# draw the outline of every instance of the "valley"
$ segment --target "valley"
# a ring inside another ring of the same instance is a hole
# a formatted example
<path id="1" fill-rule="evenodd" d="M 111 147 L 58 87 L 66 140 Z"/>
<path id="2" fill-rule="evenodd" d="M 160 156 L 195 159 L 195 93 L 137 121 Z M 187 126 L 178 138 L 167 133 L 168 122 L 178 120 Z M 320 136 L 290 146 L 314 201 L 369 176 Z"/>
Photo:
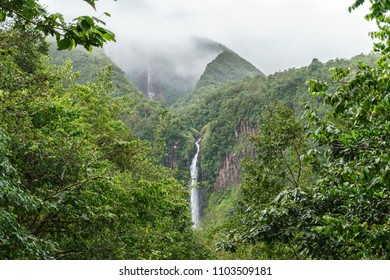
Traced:
<path id="1" fill-rule="evenodd" d="M 236 202 L 242 194 L 241 185 L 248 185 L 248 159 L 256 159 L 259 154 L 254 141 L 259 132 L 259 128 L 264 122 L 264 113 L 280 101 L 293 113 L 292 117 L 298 120 L 299 126 L 305 125 L 305 120 L 300 120 L 305 111 L 305 105 L 310 103 L 325 114 L 326 108 L 321 105 L 321 100 L 308 94 L 309 88 L 306 82 L 311 79 L 326 81 L 332 90 L 336 90 L 336 83 L 332 81 L 332 75 L 328 70 L 333 67 L 350 68 L 357 72 L 356 63 L 361 60 L 373 66 L 378 58 L 378 54 L 358 55 L 350 59 L 338 59 L 322 62 L 314 58 L 311 64 L 305 67 L 290 69 L 265 76 L 262 72 L 224 46 L 224 50 L 204 66 L 204 71 L 188 91 L 188 85 L 178 86 L 179 90 L 174 90 L 177 99 L 170 99 L 169 106 L 166 102 L 166 96 L 172 95 L 164 85 L 173 79 L 164 80 L 160 77 L 153 88 L 160 88 L 159 94 L 151 96 L 147 87 L 137 89 L 130 80 L 128 88 L 132 88 L 137 99 L 132 108 L 132 113 L 125 122 L 135 136 L 150 141 L 164 141 L 161 160 L 161 164 L 176 171 L 176 177 L 189 187 L 190 193 L 189 209 L 198 235 L 211 244 L 226 235 L 229 225 L 241 206 Z M 256 258 L 263 245 L 258 248 L 247 244 L 240 253 L 216 253 L 215 258 Z M 74 66 L 75 71 L 94 73 L 98 67 L 91 62 L 86 62 L 84 66 L 91 65 L 90 69 L 80 69 Z M 138 84 L 154 83 L 154 76 L 143 75 L 144 82 L 138 78 Z M 128 74 L 119 70 L 122 74 L 120 79 L 115 77 L 113 89 L 118 88 L 115 84 L 115 80 L 123 81 Z M 284 258 L 296 258 L 291 253 L 279 253 L 275 255 L 285 254 Z M 308 174 L 306 185 L 315 180 L 312 175 Z M 264 253 L 263 258 L 273 258 L 273 253 Z M 152 61 L 145 66 L 153 73 Z M 52 50 L 52 56 L 56 57 L 58 51 Z M 193 188 L 194 183 L 201 187 Z M 213 43 L 217 49 L 220 44 Z M 124 93 L 115 93 L 116 97 Z M 71 60 L 74 53 L 69 53 Z M 175 67 L 167 65 L 167 69 Z M 195 163 L 199 171 L 195 171 Z"/>
<path id="2" fill-rule="evenodd" d="M 5 1 L 0 6 L 0 259 L 9 260 L 259 260 L 345 260 L 353 259 L 385 260 L 390 258 L 390 152 L 389 5 L 379 0 L 369 2 L 371 8 L 365 19 L 375 21 L 378 29 L 370 34 L 374 40 L 372 52 L 347 58 L 334 58 L 326 62 L 314 57 L 308 65 L 267 74 L 243 57 L 232 47 L 204 37 L 194 37 L 166 46 L 151 43 L 146 47 L 141 44 L 124 45 L 121 52 L 103 47 L 105 43 L 116 41 L 115 34 L 104 27 L 105 23 L 98 17 L 80 16 L 68 25 L 61 14 L 51 14 L 36 1 Z M 352 1 L 349 11 L 357 10 L 365 1 Z M 184 15 L 176 14 L 164 19 L 169 21 Z M 83 1 L 90 6 L 95 9 L 95 1 Z"/>

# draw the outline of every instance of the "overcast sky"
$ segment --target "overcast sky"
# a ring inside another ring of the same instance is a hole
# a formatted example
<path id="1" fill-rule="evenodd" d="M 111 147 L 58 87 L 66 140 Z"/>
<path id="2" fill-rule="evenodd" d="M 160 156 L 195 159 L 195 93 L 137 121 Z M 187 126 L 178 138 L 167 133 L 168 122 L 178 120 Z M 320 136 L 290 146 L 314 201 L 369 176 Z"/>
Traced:
<path id="1" fill-rule="evenodd" d="M 293 67 L 308 65 L 314 57 L 324 62 L 334 58 L 348 58 L 358 54 L 371 52 L 372 42 L 367 33 L 374 29 L 375 25 L 364 20 L 363 16 L 369 10 L 366 6 L 350 14 L 346 9 L 354 0 L 191 0 L 103 0 L 97 1 L 97 13 L 87 4 L 81 0 L 41 0 L 40 3 L 47 5 L 50 11 L 63 13 L 69 19 L 85 14 L 101 16 L 105 11 L 111 14 L 112 18 L 102 17 L 107 23 L 107 28 L 115 32 L 117 39 L 117 43 L 107 49 L 111 51 L 133 43 L 149 46 L 174 48 L 192 36 L 206 37 L 225 45 L 252 63 L 263 72 L 268 74 Z"/>

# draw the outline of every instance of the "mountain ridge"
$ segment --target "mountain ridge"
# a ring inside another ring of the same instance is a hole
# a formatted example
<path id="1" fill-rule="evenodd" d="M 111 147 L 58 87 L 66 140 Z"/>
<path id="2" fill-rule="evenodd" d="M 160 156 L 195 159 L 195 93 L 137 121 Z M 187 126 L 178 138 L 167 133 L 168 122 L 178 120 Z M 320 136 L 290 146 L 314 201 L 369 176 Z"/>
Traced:
<path id="1" fill-rule="evenodd" d="M 236 82 L 243 79 L 258 76 L 263 76 L 265 75 L 252 64 L 231 50 L 227 49 L 221 53 L 212 61 L 207 65 L 205 70 L 195 86 L 195 90 L 198 90 L 203 87 L 213 86 L 216 87 L 224 85 L 232 82 Z"/>

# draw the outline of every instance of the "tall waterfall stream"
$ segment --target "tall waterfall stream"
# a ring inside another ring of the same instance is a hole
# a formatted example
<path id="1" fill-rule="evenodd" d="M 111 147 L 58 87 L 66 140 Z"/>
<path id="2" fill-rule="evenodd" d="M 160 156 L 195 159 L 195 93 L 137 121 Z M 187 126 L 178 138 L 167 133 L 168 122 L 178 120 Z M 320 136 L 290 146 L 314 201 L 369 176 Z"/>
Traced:
<path id="1" fill-rule="evenodd" d="M 151 98 L 155 97 L 155 94 L 153 89 L 152 78 L 150 67 L 149 59 L 148 57 L 147 68 L 147 95 L 150 99 Z"/>
<path id="2" fill-rule="evenodd" d="M 200 148 L 200 144 L 199 144 L 201 139 L 200 139 L 195 142 L 197 149 L 196 153 L 192 161 L 190 168 L 191 181 L 190 185 L 191 191 L 191 212 L 192 220 L 194 224 L 193 226 L 195 229 L 200 227 L 200 202 L 201 204 L 200 197 L 200 191 L 198 187 L 196 187 L 197 182 L 198 178 L 198 163 L 197 165 Z"/>

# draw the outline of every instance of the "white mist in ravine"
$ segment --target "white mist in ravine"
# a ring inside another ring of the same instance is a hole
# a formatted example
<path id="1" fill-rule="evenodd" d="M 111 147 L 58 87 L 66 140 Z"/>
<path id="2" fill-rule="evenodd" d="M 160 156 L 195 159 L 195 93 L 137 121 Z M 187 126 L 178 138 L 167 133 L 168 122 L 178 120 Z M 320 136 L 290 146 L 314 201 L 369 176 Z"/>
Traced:
<path id="1" fill-rule="evenodd" d="M 198 178 L 198 167 L 197 165 L 200 148 L 200 144 L 199 143 L 201 139 L 200 139 L 195 142 L 197 149 L 196 153 L 192 161 L 192 163 L 190 169 L 191 181 L 190 185 L 191 191 L 191 212 L 192 220 L 194 224 L 193 226 L 196 230 L 200 225 L 200 201 L 199 188 L 197 187 L 196 186 Z"/>

